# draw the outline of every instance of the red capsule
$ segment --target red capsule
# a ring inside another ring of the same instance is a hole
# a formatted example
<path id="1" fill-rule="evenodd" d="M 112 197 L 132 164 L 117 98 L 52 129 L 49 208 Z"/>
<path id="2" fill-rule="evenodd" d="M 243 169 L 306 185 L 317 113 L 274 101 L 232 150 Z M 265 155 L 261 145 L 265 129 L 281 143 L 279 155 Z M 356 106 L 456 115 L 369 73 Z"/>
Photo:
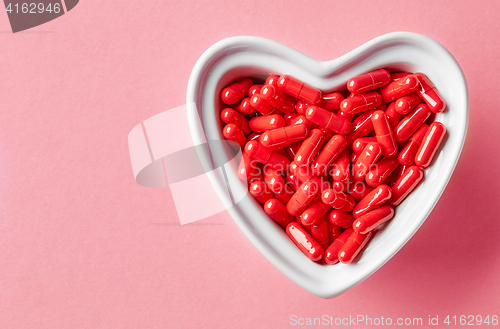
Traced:
<path id="1" fill-rule="evenodd" d="M 352 126 L 350 121 L 345 118 L 321 108 L 316 106 L 310 106 L 306 111 L 306 118 L 312 122 L 317 124 L 321 127 L 323 127 L 341 135 L 347 135 L 351 130 Z"/>
<path id="2" fill-rule="evenodd" d="M 435 122 L 430 125 L 416 154 L 415 159 L 415 164 L 420 167 L 427 168 L 431 164 L 432 160 L 444 137 L 446 133 L 446 128 L 441 122 Z"/>
<path id="3" fill-rule="evenodd" d="M 302 115 L 305 115 L 306 109 L 311 105 L 303 101 L 299 100 L 296 103 L 296 107 L 295 107 L 297 112 Z"/>
<path id="4" fill-rule="evenodd" d="M 249 141 L 256 140 L 258 141 L 261 135 L 261 133 L 257 133 L 254 132 L 250 133 L 247 137 L 246 135 L 247 141 L 247 142 Z"/>
<path id="5" fill-rule="evenodd" d="M 408 75 L 406 77 L 390 83 L 386 86 L 380 89 L 379 91 L 382 97 L 384 103 L 388 103 L 393 101 L 416 90 L 419 86 L 418 78 L 413 75 Z"/>
<path id="6" fill-rule="evenodd" d="M 297 152 L 302 144 L 301 140 L 297 142 L 295 142 L 288 145 L 284 148 L 289 157 L 293 159 L 295 158 Z"/>
<path id="7" fill-rule="evenodd" d="M 398 159 L 399 163 L 404 166 L 408 166 L 412 164 L 414 160 L 416 154 L 429 127 L 428 125 L 424 124 L 410 137 L 408 142 L 399 154 Z"/>
<path id="8" fill-rule="evenodd" d="M 250 158 L 246 153 L 243 153 L 242 156 L 237 173 L 240 180 L 246 182 L 244 181 L 249 182 L 255 178 L 256 177 L 262 177 L 261 173 L 259 172 L 258 171 L 259 167 L 258 166 L 258 161 L 255 160 Z"/>
<path id="9" fill-rule="evenodd" d="M 331 185 L 332 189 L 333 189 L 337 192 L 347 193 L 348 191 L 349 182 L 347 181 L 342 181 L 344 182 L 338 181 L 340 182 L 334 181 L 333 182 Z"/>
<path id="10" fill-rule="evenodd" d="M 260 93 L 262 97 L 271 105 L 276 108 L 285 113 L 292 113 L 295 109 L 295 102 L 287 95 L 276 87 L 269 85 L 265 85 L 262 89 Z"/>
<path id="11" fill-rule="evenodd" d="M 287 155 L 281 152 L 273 150 L 262 145 L 256 141 L 249 141 L 245 146 L 244 152 L 251 158 L 259 161 L 260 163 L 269 165 L 278 170 L 283 171 L 287 169 L 290 163 L 290 160 Z"/>
<path id="12" fill-rule="evenodd" d="M 268 188 L 266 184 L 262 181 L 257 180 L 250 184 L 249 191 L 252 196 L 259 202 L 263 204 L 268 200 L 272 198 L 273 198 L 273 194 Z"/>
<path id="13" fill-rule="evenodd" d="M 266 166 L 265 168 L 264 166 L 264 181 L 268 187 L 272 192 L 278 192 L 282 190 L 284 188 L 285 184 L 284 180 L 280 173 L 275 169 Z"/>
<path id="14" fill-rule="evenodd" d="M 412 73 L 406 72 L 399 72 L 397 73 L 391 73 L 391 82 L 396 81 L 405 77 L 409 75 L 412 75 Z"/>
<path id="15" fill-rule="evenodd" d="M 341 94 L 337 92 L 327 94 L 323 94 L 323 98 L 320 104 L 319 105 L 320 107 L 329 111 L 333 111 L 339 109 L 341 103 L 344 99 L 344 98 Z"/>
<path id="16" fill-rule="evenodd" d="M 367 195 L 361 200 L 359 202 L 354 208 L 352 212 L 354 218 L 358 218 L 372 210 L 377 208 L 386 202 L 390 199 L 392 195 L 392 191 L 390 187 L 386 185 L 380 185 L 375 188 Z"/>
<path id="17" fill-rule="evenodd" d="M 351 122 L 356 116 L 356 114 L 355 113 L 351 113 L 343 112 L 342 110 L 338 110 L 337 115 L 339 115 L 341 117 L 346 119 Z"/>
<path id="18" fill-rule="evenodd" d="M 325 214 L 324 219 L 327 223 L 328 227 L 328 231 L 329 241 L 332 242 L 339 237 L 342 233 L 342 229 L 339 227 L 335 225 L 331 224 L 331 223 L 328 219 L 328 215 L 326 215 Z"/>
<path id="19" fill-rule="evenodd" d="M 334 225 L 344 228 L 348 228 L 352 226 L 352 224 L 355 220 L 351 213 L 346 212 L 336 209 L 335 209 L 330 212 L 329 217 L 330 222 Z"/>
<path id="20" fill-rule="evenodd" d="M 373 130 L 373 126 L 371 118 L 375 110 L 371 110 L 364 113 L 352 121 L 352 130 L 346 137 L 349 146 L 352 144 L 354 140 L 365 136 Z"/>
<path id="21" fill-rule="evenodd" d="M 422 73 L 416 73 L 415 75 L 418 79 L 420 83 L 420 88 L 417 90 L 422 100 L 429 106 L 430 110 L 434 113 L 440 113 L 444 111 L 446 107 L 446 104 L 444 100 L 430 80 Z"/>
<path id="22" fill-rule="evenodd" d="M 398 143 L 403 143 L 416 132 L 419 127 L 427 120 L 431 113 L 428 106 L 424 104 L 419 104 L 415 109 L 402 119 L 399 123 L 394 129 L 395 136 Z"/>
<path id="23" fill-rule="evenodd" d="M 365 178 L 366 183 L 370 186 L 375 187 L 383 183 L 386 179 L 390 178 L 391 173 L 399 166 L 398 157 L 394 157 L 384 158 L 375 165 L 367 174 Z"/>
<path id="24" fill-rule="evenodd" d="M 351 211 L 355 205 L 355 200 L 350 195 L 340 192 L 336 192 L 332 189 L 327 189 L 322 193 L 321 198 L 324 203 L 336 209 L 347 212 Z"/>
<path id="25" fill-rule="evenodd" d="M 286 181 L 287 185 L 291 187 L 294 191 L 297 191 L 302 183 L 300 181 L 293 173 L 289 172 L 287 176 L 286 177 Z"/>
<path id="26" fill-rule="evenodd" d="M 356 163 L 359 156 L 359 155 L 353 152 L 351 152 L 350 155 L 350 162 L 353 166 Z"/>
<path id="27" fill-rule="evenodd" d="M 250 98 L 246 97 L 235 107 L 236 111 L 244 115 L 249 115 L 255 112 L 255 110 L 251 105 L 251 103 Z"/>
<path id="28" fill-rule="evenodd" d="M 293 97 L 297 98 L 306 102 L 310 104 L 319 104 L 322 100 L 322 92 L 292 77 L 287 75 L 282 75 L 278 80 L 278 87 L 285 92 Z"/>
<path id="29" fill-rule="evenodd" d="M 362 200 L 367 195 L 372 192 L 374 188 L 373 188 L 369 186 L 363 182 L 356 182 L 354 183 L 349 185 L 348 192 L 351 196 L 357 200 Z"/>
<path id="30" fill-rule="evenodd" d="M 338 135 L 334 135 L 325 146 L 320 152 L 320 153 L 311 164 L 311 170 L 314 175 L 323 175 L 327 170 L 331 164 L 343 151 L 347 146 L 347 142 L 344 136 Z"/>
<path id="31" fill-rule="evenodd" d="M 313 129 L 310 133 L 309 137 L 303 141 L 303 142 L 295 157 L 295 163 L 299 166 L 305 166 L 309 165 L 320 149 L 325 141 L 325 137 L 322 131 L 318 129 Z"/>
<path id="32" fill-rule="evenodd" d="M 349 237 L 342 247 L 339 252 L 338 257 L 341 262 L 345 264 L 351 263 L 368 242 L 372 235 L 372 231 L 365 235 L 353 232 Z"/>
<path id="33" fill-rule="evenodd" d="M 305 125 L 294 125 L 270 130 L 266 131 L 261 135 L 260 140 L 261 144 L 267 147 L 270 147 L 274 149 L 281 149 L 290 143 L 298 141 L 304 139 L 308 136 L 309 132 Z"/>
<path id="34" fill-rule="evenodd" d="M 253 108 L 259 112 L 264 115 L 268 115 L 272 113 L 274 111 L 274 107 L 265 101 L 260 94 L 254 94 L 250 99 L 250 104 Z"/>
<path id="35" fill-rule="evenodd" d="M 350 173 L 349 166 L 350 168 L 349 150 L 346 148 L 332 164 L 332 177 L 335 182 L 343 182 L 348 180 L 350 176 Z"/>
<path id="36" fill-rule="evenodd" d="M 375 108 L 381 105 L 382 101 L 381 95 L 377 92 L 373 91 L 368 92 L 359 94 L 352 96 L 354 97 L 349 97 L 343 100 L 340 105 L 340 109 L 344 112 L 349 114 L 356 113 L 364 112 Z"/>
<path id="37" fill-rule="evenodd" d="M 377 138 L 375 137 L 365 137 L 361 138 L 355 139 L 351 146 L 354 153 L 360 154 L 366 146 L 368 144 L 372 142 L 377 142 Z"/>
<path id="38" fill-rule="evenodd" d="M 414 165 L 407 168 L 404 173 L 396 182 L 392 187 L 392 197 L 387 203 L 392 206 L 396 206 L 400 204 L 414 189 L 420 182 L 424 177 L 424 173 L 423 169 Z"/>
<path id="39" fill-rule="evenodd" d="M 264 211 L 276 222 L 281 226 L 285 228 L 289 223 L 294 222 L 294 218 L 287 213 L 286 208 L 280 201 L 274 198 L 271 198 L 265 202 L 264 207 Z"/>
<path id="40" fill-rule="evenodd" d="M 394 102 L 395 104 L 395 110 L 400 114 L 405 115 L 415 108 L 420 102 L 421 100 L 419 96 L 415 93 L 411 93 L 409 94 L 401 97 Z"/>
<path id="41" fill-rule="evenodd" d="M 314 175 L 311 179 L 301 185 L 295 193 L 287 204 L 287 210 L 290 215 L 296 216 L 304 211 L 318 193 L 321 187 L 322 182 L 320 178 Z"/>
<path id="42" fill-rule="evenodd" d="M 256 94 L 260 94 L 260 90 L 262 89 L 263 85 L 258 84 L 254 84 L 256 85 L 251 86 L 248 91 L 248 97 L 250 98 Z"/>
<path id="43" fill-rule="evenodd" d="M 391 80 L 391 76 L 389 72 L 383 68 L 379 70 L 373 71 L 350 79 L 347 83 L 347 89 L 352 93 L 357 94 L 376 89 L 380 88 L 388 84 Z"/>
<path id="44" fill-rule="evenodd" d="M 354 231 L 362 234 L 366 234 L 394 217 L 395 212 L 392 206 L 384 205 L 371 211 L 356 219 L 352 226 Z"/>
<path id="45" fill-rule="evenodd" d="M 248 78 L 244 78 L 235 82 L 222 90 L 221 94 L 221 98 L 224 103 L 230 105 L 235 103 L 243 98 L 247 94 L 248 90 L 253 84 L 252 80 Z"/>
<path id="46" fill-rule="evenodd" d="M 279 128 L 284 127 L 284 119 L 280 115 L 274 114 L 272 115 L 267 115 L 263 116 L 255 117 L 250 120 L 249 125 L 250 129 L 255 132 L 263 132 L 267 130 L 271 130 Z"/>
<path id="47" fill-rule="evenodd" d="M 224 127 L 223 131 L 223 135 L 226 140 L 232 141 L 238 143 L 242 149 L 243 149 L 247 141 L 245 136 L 241 129 L 239 128 L 234 124 L 229 124 Z"/>
<path id="48" fill-rule="evenodd" d="M 224 123 L 229 124 L 234 124 L 240 128 L 242 132 L 246 135 L 250 134 L 251 132 L 248 120 L 241 114 L 234 110 L 230 108 L 225 108 L 221 113 L 221 118 Z"/>
<path id="49" fill-rule="evenodd" d="M 372 117 L 372 121 L 377 140 L 382 150 L 382 154 L 386 157 L 391 157 L 397 154 L 398 148 L 394 135 L 387 118 L 383 111 L 375 111 Z"/>
<path id="50" fill-rule="evenodd" d="M 277 86 L 277 82 L 279 78 L 279 75 L 271 75 L 266 79 L 265 84 L 266 85 L 271 85 L 276 87 Z"/>
<path id="51" fill-rule="evenodd" d="M 304 226 L 308 226 L 313 225 L 319 222 L 322 217 L 331 209 L 331 207 L 322 202 L 321 198 L 317 197 L 312 202 L 302 213 L 300 217 L 301 217 L 301 222 Z"/>
<path id="52" fill-rule="evenodd" d="M 302 183 L 303 183 L 309 180 L 313 175 L 311 171 L 309 166 L 298 166 L 295 161 L 292 161 L 289 167 L 289 172 L 296 176 L 298 180 Z"/>
<path id="53" fill-rule="evenodd" d="M 382 149 L 378 143 L 369 143 L 362 152 L 359 156 L 357 160 L 352 169 L 352 173 L 351 177 L 354 182 L 360 182 L 364 180 L 366 174 L 370 169 L 371 165 L 377 162 L 378 158 L 382 155 Z"/>
<path id="54" fill-rule="evenodd" d="M 289 184 L 285 184 L 284 188 L 277 192 L 274 192 L 274 194 L 275 198 L 279 200 L 282 203 L 286 205 L 288 203 L 295 192 Z"/>
<path id="55" fill-rule="evenodd" d="M 328 227 L 328 225 L 326 221 L 322 219 L 320 219 L 317 223 L 312 225 L 311 228 L 311 235 L 322 247 L 324 249 L 328 248 L 329 244 Z"/>
<path id="56" fill-rule="evenodd" d="M 287 234 L 290 238 L 299 248 L 307 257 L 313 261 L 317 261 L 321 259 L 324 252 L 324 250 L 318 242 L 299 224 L 295 222 L 287 224 L 286 231 Z"/>
<path id="57" fill-rule="evenodd" d="M 348 238 L 352 235 L 353 231 L 353 229 L 352 228 L 348 228 L 336 239 L 332 242 L 332 243 L 325 251 L 324 255 L 324 259 L 327 264 L 333 265 L 338 263 L 339 261 L 338 256 L 339 252 L 344 245 Z"/>
<path id="58" fill-rule="evenodd" d="M 395 102 L 391 102 L 385 111 L 385 114 L 387 118 L 391 128 L 392 129 L 400 122 L 401 116 L 396 110 L 395 106 Z"/>

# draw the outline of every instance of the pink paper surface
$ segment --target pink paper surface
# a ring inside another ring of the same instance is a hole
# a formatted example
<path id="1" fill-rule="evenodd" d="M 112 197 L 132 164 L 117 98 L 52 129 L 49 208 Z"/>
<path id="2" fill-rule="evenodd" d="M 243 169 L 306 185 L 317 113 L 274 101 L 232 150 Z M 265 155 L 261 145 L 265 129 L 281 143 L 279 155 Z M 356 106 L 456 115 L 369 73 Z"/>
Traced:
<path id="1" fill-rule="evenodd" d="M 500 28 L 498 24 L 499 2 L 491 1 L 281 1 L 104 1 L 82 0 L 70 13 L 25 32 L 12 34 L 5 11 L 0 11 L 0 328 L 294 328 L 292 318 L 367 316 L 373 318 L 422 318 L 425 328 L 429 318 L 438 316 L 441 327 L 446 316 L 500 316 L 500 221 L 494 208 L 500 198 L 499 178 L 500 158 L 496 144 L 500 139 L 497 76 L 500 69 Z M 229 36 L 252 35 L 274 39 L 320 60 L 334 59 L 377 36 L 394 31 L 410 31 L 425 34 L 440 42 L 454 55 L 466 75 L 470 96 L 470 117 L 467 141 L 455 172 L 439 203 L 416 235 L 392 260 L 361 284 L 337 298 L 325 300 L 312 295 L 284 276 L 253 247 L 226 212 L 186 226 L 180 226 L 169 188 L 145 188 L 134 182 L 127 144 L 128 133 L 139 123 L 158 113 L 184 104 L 188 77 L 198 57 L 212 44 Z"/>

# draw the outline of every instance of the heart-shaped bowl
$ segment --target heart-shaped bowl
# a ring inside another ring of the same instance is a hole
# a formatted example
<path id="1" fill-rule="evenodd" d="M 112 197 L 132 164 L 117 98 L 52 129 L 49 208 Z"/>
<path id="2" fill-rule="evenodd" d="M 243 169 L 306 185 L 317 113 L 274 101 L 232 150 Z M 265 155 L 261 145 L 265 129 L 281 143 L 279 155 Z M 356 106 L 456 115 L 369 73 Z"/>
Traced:
<path id="1" fill-rule="evenodd" d="M 194 144 L 209 143 L 208 151 L 199 151 L 199 157 L 207 171 L 216 168 L 218 163 L 230 162 L 234 155 L 230 150 L 210 145 L 210 141 L 223 140 L 220 113 L 223 106 L 220 99 L 221 90 L 233 81 L 247 76 L 263 80 L 270 74 L 289 74 L 325 92 L 339 89 L 352 77 L 381 68 L 395 71 L 424 72 L 435 85 L 447 103 L 447 111 L 436 115 L 436 119 L 445 125 L 448 132 L 435 157 L 433 165 L 425 170 L 426 178 L 403 203 L 397 207 L 394 219 L 378 230 L 368 246 L 352 264 L 325 265 L 312 262 L 295 246 L 282 229 L 267 216 L 261 204 L 248 195 L 227 210 L 242 231 L 261 253 L 284 274 L 311 293 L 324 298 L 337 296 L 359 283 L 377 270 L 386 262 L 412 237 L 428 216 L 443 192 L 455 168 L 465 140 L 468 120 L 468 102 L 466 82 L 459 65 L 448 51 L 436 41 L 423 35 L 407 32 L 395 32 L 375 38 L 347 54 L 331 61 L 318 61 L 280 43 L 263 38 L 243 36 L 225 39 L 211 46 L 198 60 L 191 74 L 187 90 L 187 104 L 197 111 L 188 111 L 191 133 Z M 225 189 L 225 180 L 219 177 L 211 177 L 212 184 L 221 198 L 228 198 Z M 234 165 L 227 173 L 227 181 L 237 181 Z M 241 183 L 238 189 L 246 189 L 245 185 Z"/>

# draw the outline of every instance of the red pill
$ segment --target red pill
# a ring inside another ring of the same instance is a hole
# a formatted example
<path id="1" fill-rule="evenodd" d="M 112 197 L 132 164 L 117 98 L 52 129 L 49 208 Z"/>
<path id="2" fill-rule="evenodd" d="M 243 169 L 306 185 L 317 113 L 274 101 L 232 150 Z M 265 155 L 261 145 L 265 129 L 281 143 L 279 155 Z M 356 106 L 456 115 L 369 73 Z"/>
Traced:
<path id="1" fill-rule="evenodd" d="M 373 91 L 368 92 L 359 94 L 347 98 L 342 101 L 340 105 L 340 109 L 344 112 L 350 114 L 364 112 L 376 108 L 381 105 L 382 101 L 381 95 L 377 92 Z"/>
<path id="2" fill-rule="evenodd" d="M 263 133 L 260 137 L 260 141 L 262 145 L 276 149 L 281 149 L 290 143 L 298 141 L 304 139 L 308 136 L 309 132 L 305 125 L 293 125 L 295 126 L 290 126 L 269 130 Z"/>
<path id="3" fill-rule="evenodd" d="M 283 117 L 285 122 L 285 126 L 289 126 L 291 121 L 300 115 L 298 112 L 294 111 L 293 112 L 284 114 Z"/>
<path id="4" fill-rule="evenodd" d="M 268 187 L 272 192 L 278 192 L 282 190 L 284 188 L 285 184 L 284 180 L 280 173 L 275 169 L 274 168 L 265 166 L 267 167 L 264 167 L 264 181 Z"/>
<path id="5" fill-rule="evenodd" d="M 333 242 L 325 251 L 324 255 L 324 259 L 327 264 L 333 265 L 338 263 L 339 261 L 338 256 L 339 252 L 347 240 L 352 234 L 353 232 L 353 228 L 349 228 L 346 230 L 336 239 Z"/>
<path id="6" fill-rule="evenodd" d="M 243 78 L 230 85 L 222 90 L 221 94 L 221 98 L 224 103 L 230 105 L 235 103 L 243 98 L 247 94 L 248 90 L 253 84 L 252 80 L 248 78 Z"/>
<path id="7" fill-rule="evenodd" d="M 412 73 L 406 72 L 399 72 L 397 73 L 391 73 L 391 82 L 396 81 L 405 77 L 409 75 L 412 75 Z"/>
<path id="8" fill-rule="evenodd" d="M 270 114 L 275 110 L 274 107 L 264 100 L 260 94 L 254 94 L 250 99 L 250 104 L 253 108 L 259 112 L 264 115 L 266 115 Z"/>
<path id="9" fill-rule="evenodd" d="M 342 233 L 342 229 L 339 227 L 330 223 L 330 222 L 328 219 L 328 215 L 326 215 L 325 214 L 324 219 L 327 223 L 328 227 L 328 231 L 329 241 L 332 242 L 339 237 Z"/>
<path id="10" fill-rule="evenodd" d="M 380 185 L 375 188 L 361 200 L 359 202 L 354 208 L 352 212 L 354 218 L 358 218 L 372 210 L 377 208 L 389 200 L 392 196 L 392 191 L 390 187 L 386 185 Z"/>
<path id="11" fill-rule="evenodd" d="M 367 195 L 372 192 L 374 188 L 373 188 L 369 186 L 363 182 L 356 182 L 354 183 L 349 185 L 348 192 L 351 196 L 357 200 L 362 200 Z"/>
<path id="12" fill-rule="evenodd" d="M 347 181 L 339 182 L 333 181 L 332 185 L 331 183 L 332 190 L 333 188 L 336 192 L 340 192 L 347 193 L 348 191 L 349 182 Z"/>
<path id="13" fill-rule="evenodd" d="M 395 136 L 398 143 L 403 143 L 415 133 L 418 129 L 427 119 L 430 116 L 431 112 L 426 104 L 419 104 L 415 109 L 402 119 L 394 129 Z"/>
<path id="14" fill-rule="evenodd" d="M 312 171 L 311 171 L 309 166 L 298 166 L 295 161 L 292 161 L 289 167 L 289 172 L 296 176 L 302 184 L 303 183 L 307 181 L 312 177 L 313 177 Z"/>
<path id="15" fill-rule="evenodd" d="M 382 150 L 382 154 L 386 157 L 392 157 L 397 153 L 398 149 L 393 131 L 392 130 L 385 114 L 383 111 L 375 111 L 372 117 L 372 121 L 377 140 Z"/>
<path id="16" fill-rule="evenodd" d="M 339 156 L 332 164 L 332 177 L 335 182 L 343 182 L 348 180 L 350 176 L 350 172 L 349 168 L 350 166 L 349 151 L 346 147 Z"/>
<path id="17" fill-rule="evenodd" d="M 250 98 L 246 97 L 238 104 L 235 109 L 240 113 L 244 115 L 249 115 L 255 112 L 255 110 L 251 105 L 251 103 Z"/>
<path id="18" fill-rule="evenodd" d="M 285 92 L 293 97 L 297 98 L 306 102 L 310 104 L 319 104 L 322 100 L 322 93 L 321 91 L 306 84 L 292 77 L 287 75 L 282 75 L 278 80 L 278 87 Z"/>
<path id="19" fill-rule="evenodd" d="M 346 212 L 336 209 L 335 209 L 330 212 L 329 217 L 330 222 L 334 225 L 344 228 L 348 228 L 352 226 L 352 224 L 355 220 L 351 213 Z"/>
<path id="20" fill-rule="evenodd" d="M 415 108 L 420 102 L 421 100 L 419 96 L 415 93 L 411 93 L 409 94 L 401 97 L 394 102 L 395 104 L 395 110 L 400 114 L 405 115 Z"/>
<path id="21" fill-rule="evenodd" d="M 399 154 L 398 159 L 399 163 L 404 166 L 408 166 L 412 164 L 414 160 L 416 154 L 418 150 L 429 127 L 428 125 L 424 124 L 410 137 L 408 142 Z"/>
<path id="22" fill-rule="evenodd" d="M 251 132 L 248 120 L 241 114 L 234 110 L 230 108 L 225 108 L 221 113 L 221 118 L 224 123 L 229 124 L 234 124 L 240 128 L 242 132 L 246 135 L 250 134 Z"/>
<path id="23" fill-rule="evenodd" d="M 258 141 L 260 139 L 261 133 L 257 133 L 254 132 L 250 133 L 247 137 L 246 135 L 247 141 L 247 142 L 249 141 L 256 140 Z"/>
<path id="24" fill-rule="evenodd" d="M 318 129 L 313 129 L 310 134 L 308 138 L 304 140 L 302 144 L 295 157 L 295 163 L 299 166 L 305 166 L 309 165 L 320 149 L 325 141 L 325 137 L 322 131 Z"/>
<path id="25" fill-rule="evenodd" d="M 375 137 L 365 137 L 361 138 L 355 139 L 351 146 L 354 153 L 360 154 L 366 146 L 368 144 L 372 142 L 377 142 L 377 138 Z"/>
<path id="26" fill-rule="evenodd" d="M 387 118 L 391 128 L 392 129 L 400 122 L 401 116 L 396 110 L 395 106 L 395 102 L 391 102 L 385 111 L 385 114 Z"/>
<path id="27" fill-rule="evenodd" d="M 302 183 L 300 181 L 293 173 L 289 172 L 287 176 L 286 177 L 286 181 L 287 185 L 291 187 L 294 190 L 292 191 L 297 191 Z"/>
<path id="28" fill-rule="evenodd" d="M 285 184 L 284 188 L 277 192 L 274 192 L 274 194 L 275 198 L 279 200 L 281 203 L 286 204 L 288 203 L 295 192 L 289 184 Z"/>
<path id="29" fill-rule="evenodd" d="M 363 113 L 358 117 L 352 121 L 352 130 L 346 137 L 349 146 L 352 144 L 354 140 L 365 136 L 373 130 L 373 126 L 371 118 L 375 110 L 371 110 Z"/>
<path id="30" fill-rule="evenodd" d="M 350 155 L 350 163 L 354 165 L 356 163 L 359 156 L 359 155 L 353 152 L 351 152 Z"/>
<path id="31" fill-rule="evenodd" d="M 430 110 L 434 113 L 440 113 L 444 111 L 446 107 L 446 104 L 444 100 L 430 80 L 422 73 L 416 73 L 415 75 L 418 79 L 420 83 L 420 88 L 417 90 L 422 100 L 429 106 Z"/>
<path id="32" fill-rule="evenodd" d="M 263 204 L 268 200 L 272 198 L 273 198 L 273 194 L 268 188 L 266 184 L 262 181 L 257 180 L 250 184 L 249 191 L 252 196 L 259 202 Z"/>
<path id="33" fill-rule="evenodd" d="M 341 103 L 344 99 L 344 98 L 341 93 L 336 92 L 335 92 L 327 94 L 323 94 L 323 98 L 320 104 L 319 105 L 320 107 L 329 111 L 333 111 L 339 109 Z"/>
<path id="34" fill-rule="evenodd" d="M 311 179 L 301 185 L 295 193 L 287 204 L 287 210 L 290 215 L 296 216 L 304 211 L 312 201 L 319 191 L 322 183 L 320 178 L 314 175 Z"/>
<path id="35" fill-rule="evenodd" d="M 257 165 L 258 165 L 258 161 L 255 160 L 250 158 L 246 153 L 243 153 L 242 156 L 237 173 L 240 180 L 243 181 L 250 182 L 253 178 L 262 176 L 261 175 L 261 173 L 256 171 L 259 169 Z"/>
<path id="36" fill-rule="evenodd" d="M 297 112 L 302 115 L 305 115 L 306 109 L 311 105 L 303 101 L 299 100 L 296 103 L 296 107 L 295 107 Z"/>
<path id="37" fill-rule="evenodd" d="M 264 100 L 265 100 L 271 105 L 276 108 L 285 113 L 292 113 L 295 109 L 295 102 L 287 95 L 276 87 L 269 85 L 265 85 L 261 90 L 260 94 Z"/>
<path id="38" fill-rule="evenodd" d="M 331 164 L 343 151 L 347 147 L 347 143 L 346 138 L 340 135 L 336 135 L 332 137 L 312 163 L 311 166 L 312 173 L 315 175 L 323 175 L 327 170 Z"/>
<path id="39" fill-rule="evenodd" d="M 415 164 L 420 167 L 427 168 L 431 164 L 432 160 L 444 137 L 446 133 L 446 128 L 442 123 L 438 122 L 433 122 L 429 127 L 416 154 L 415 159 Z"/>
<path id="40" fill-rule="evenodd" d="M 294 222 L 294 218 L 287 213 L 285 205 L 275 198 L 271 198 L 265 202 L 264 207 L 264 211 L 276 222 L 281 226 L 285 228 L 289 223 Z"/>
<path id="41" fill-rule="evenodd" d="M 311 235 L 321 246 L 324 249 L 328 248 L 329 244 L 328 228 L 328 224 L 327 223 L 324 219 L 320 219 L 317 223 L 312 225 L 311 228 Z"/>
<path id="42" fill-rule="evenodd" d="M 353 224 L 354 231 L 362 234 L 366 234 L 394 217 L 395 212 L 392 206 L 384 205 L 371 211 L 358 218 Z"/>
<path id="43" fill-rule="evenodd" d="M 349 237 L 342 247 L 339 251 L 338 257 L 341 262 L 345 264 L 351 263 L 368 242 L 372 235 L 372 231 L 365 235 L 355 232 L 353 232 Z"/>
<path id="44" fill-rule="evenodd" d="M 316 106 L 310 106 L 306 111 L 306 118 L 312 122 L 317 124 L 321 127 L 323 127 L 341 135 L 347 135 L 351 130 L 352 126 L 350 121 L 343 117 Z"/>
<path id="45" fill-rule="evenodd" d="M 424 177 L 424 173 L 423 169 L 414 165 L 407 168 L 404 173 L 396 182 L 392 187 L 392 196 L 388 203 L 389 205 L 394 206 L 398 205 L 411 193 Z"/>
<path id="46" fill-rule="evenodd" d="M 384 158 L 375 165 L 367 174 L 365 178 L 366 183 L 370 186 L 375 187 L 383 183 L 386 179 L 390 178 L 391 173 L 399 166 L 398 157 L 388 157 Z"/>
<path id="47" fill-rule="evenodd" d="M 355 200 L 349 195 L 341 192 L 337 192 L 332 189 L 327 189 L 322 193 L 321 198 L 324 203 L 327 204 L 336 209 L 347 212 L 351 211 L 355 205 Z"/>
<path id="48" fill-rule="evenodd" d="M 263 116 L 255 117 L 250 120 L 249 125 L 250 129 L 255 132 L 263 132 L 267 130 L 271 130 L 279 128 L 284 127 L 284 119 L 280 115 L 274 114 L 272 115 L 267 115 Z"/>
<path id="49" fill-rule="evenodd" d="M 318 242 L 299 224 L 295 222 L 292 222 L 287 225 L 286 230 L 287 234 L 290 238 L 299 248 L 307 257 L 313 261 L 317 261 L 321 259 L 324 252 L 324 250 Z"/>
<path id="50" fill-rule="evenodd" d="M 371 165 L 377 162 L 378 158 L 382 155 L 382 150 L 379 143 L 372 143 L 374 142 L 368 144 L 358 157 L 357 160 L 352 169 L 352 173 L 351 177 L 354 182 L 360 182 L 364 180 L 366 174 L 370 169 Z"/>
<path id="51" fill-rule="evenodd" d="M 319 222 L 322 217 L 332 208 L 322 202 L 321 198 L 317 197 L 313 201 L 302 213 L 300 217 L 301 217 L 301 223 L 306 226 L 314 225 Z"/>
<path id="52" fill-rule="evenodd" d="M 338 110 L 337 115 L 346 119 L 349 121 L 352 121 L 356 116 L 356 114 L 355 113 L 351 113 L 343 112 L 342 110 Z"/>
<path id="53" fill-rule="evenodd" d="M 293 159 L 295 158 L 297 152 L 302 144 L 301 140 L 297 142 L 295 142 L 288 145 L 284 148 L 289 157 Z"/>
<path id="54" fill-rule="evenodd" d="M 408 75 L 406 77 L 390 83 L 386 86 L 380 89 L 379 91 L 382 97 L 384 103 L 388 103 L 393 101 L 416 90 L 419 86 L 418 78 L 413 75 Z"/>
<path id="55" fill-rule="evenodd" d="M 374 71 L 350 79 L 347 83 L 347 89 L 352 93 L 357 94 L 376 89 L 380 88 L 388 84 L 391 80 L 391 76 L 389 72 L 384 69 Z"/>
<path id="56" fill-rule="evenodd" d="M 277 86 L 277 82 L 279 78 L 279 75 L 270 75 L 267 79 L 266 78 L 265 85 L 268 85 Z"/>
<path id="57" fill-rule="evenodd" d="M 223 135 L 226 140 L 232 141 L 238 143 L 242 149 L 243 149 L 247 141 L 245 136 L 241 129 L 239 128 L 234 124 L 229 124 L 224 127 L 223 131 Z"/>
<path id="58" fill-rule="evenodd" d="M 253 95 L 257 94 L 260 94 L 260 90 L 262 89 L 263 85 L 258 84 L 254 84 L 256 85 L 251 86 L 248 91 L 248 96 L 250 99 Z"/>
<path id="59" fill-rule="evenodd" d="M 244 151 L 250 158 L 257 160 L 261 163 L 269 165 L 276 169 L 282 171 L 286 170 L 290 163 L 290 160 L 287 155 L 283 153 L 266 147 L 262 145 L 256 141 L 251 141 L 246 143 Z"/>

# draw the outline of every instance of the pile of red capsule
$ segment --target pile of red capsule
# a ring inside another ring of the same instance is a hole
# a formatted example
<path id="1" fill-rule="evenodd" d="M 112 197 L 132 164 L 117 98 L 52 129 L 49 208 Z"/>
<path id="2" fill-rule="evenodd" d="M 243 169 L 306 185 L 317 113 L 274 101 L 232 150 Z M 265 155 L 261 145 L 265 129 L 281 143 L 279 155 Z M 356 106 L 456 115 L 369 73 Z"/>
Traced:
<path id="1" fill-rule="evenodd" d="M 239 144 L 244 152 L 238 171 L 240 179 L 247 182 L 250 194 L 262 204 L 266 213 L 284 229 L 292 241 L 313 261 L 324 260 L 327 264 L 350 263 L 368 243 L 376 228 L 395 217 L 395 209 L 415 188 L 424 178 L 424 169 L 429 166 L 446 132 L 444 125 L 434 121 L 430 114 L 444 112 L 446 104 L 434 86 L 423 73 L 389 73 L 385 68 L 349 79 L 345 89 L 324 94 L 320 91 L 290 76 L 269 75 L 264 85 L 255 83 L 251 78 L 240 79 L 221 91 L 221 100 L 226 105 L 221 112 L 221 119 L 226 124 L 223 130 L 224 137 Z"/>

